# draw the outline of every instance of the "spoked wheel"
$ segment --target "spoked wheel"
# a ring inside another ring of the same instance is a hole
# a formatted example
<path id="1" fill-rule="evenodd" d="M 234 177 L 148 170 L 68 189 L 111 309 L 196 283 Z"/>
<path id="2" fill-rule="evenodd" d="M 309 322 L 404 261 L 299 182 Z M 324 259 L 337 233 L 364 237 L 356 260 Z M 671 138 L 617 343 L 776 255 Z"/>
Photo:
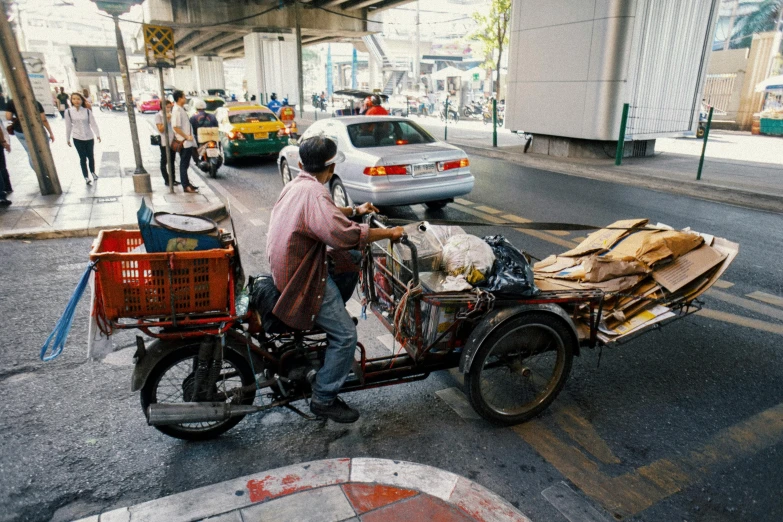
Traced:
<path id="1" fill-rule="evenodd" d="M 284 186 L 288 184 L 288 183 L 292 181 L 292 174 L 286 160 L 282 158 L 281 162 L 280 167 L 281 176 Z"/>
<path id="2" fill-rule="evenodd" d="M 573 334 L 562 321 L 553 316 L 541 313 L 530 313 L 510 320 L 489 336 L 476 355 L 465 383 L 471 404 L 482 417 L 497 424 L 512 425 L 531 419 L 548 407 L 563 387 L 571 369 L 575 340 Z"/>
<path id="3" fill-rule="evenodd" d="M 197 364 L 199 343 L 178 349 L 162 359 L 152 370 L 140 394 L 141 405 L 145 415 L 149 406 L 156 403 L 186 403 L 193 393 L 194 370 Z M 254 402 L 255 394 L 251 393 L 240 396 L 232 395 L 231 391 L 254 383 L 255 379 L 250 367 L 244 358 L 232 350 L 225 348 L 222 368 L 214 392 L 232 397 L 226 400 L 236 404 L 250 405 Z M 230 429 L 241 421 L 243 417 L 239 416 L 222 421 L 205 422 L 155 426 L 160 432 L 173 437 L 188 440 L 204 440 L 216 437 Z"/>

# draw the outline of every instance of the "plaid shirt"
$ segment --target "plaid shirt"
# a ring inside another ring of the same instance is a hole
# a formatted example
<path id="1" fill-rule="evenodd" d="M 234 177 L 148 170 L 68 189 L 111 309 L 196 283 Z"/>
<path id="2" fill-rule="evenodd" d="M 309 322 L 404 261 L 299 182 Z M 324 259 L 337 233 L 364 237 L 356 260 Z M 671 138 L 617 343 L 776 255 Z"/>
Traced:
<path id="1" fill-rule="evenodd" d="M 311 329 L 322 304 L 328 270 L 327 247 L 331 249 L 329 253 L 335 259 L 336 265 L 343 264 L 348 250 L 354 249 L 363 250 L 367 243 L 369 232 L 368 225 L 355 223 L 346 218 L 333 201 L 326 187 L 306 171 L 301 173 L 285 186 L 273 209 L 267 237 L 267 252 L 274 282 L 281 294 L 273 313 L 287 325 L 302 330 Z"/>

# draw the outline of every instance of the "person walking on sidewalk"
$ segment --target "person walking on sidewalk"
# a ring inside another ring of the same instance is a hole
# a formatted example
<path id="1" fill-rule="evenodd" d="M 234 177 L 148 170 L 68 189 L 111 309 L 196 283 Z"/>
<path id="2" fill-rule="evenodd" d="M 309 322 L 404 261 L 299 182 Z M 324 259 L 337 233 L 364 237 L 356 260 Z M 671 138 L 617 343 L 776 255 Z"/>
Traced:
<path id="1" fill-rule="evenodd" d="M 30 155 L 26 138 L 23 131 L 15 105 L 15 100 L 8 100 L 6 107 L 5 119 L 12 122 L 13 133 L 19 141 L 22 147 L 28 155 L 28 161 L 32 169 L 33 167 Z M 39 114 L 42 123 L 48 133 L 50 142 L 54 142 L 55 138 L 45 114 L 42 104 L 36 100 L 34 100 L 35 106 Z"/>
<path id="2" fill-rule="evenodd" d="M 9 175 L 7 169 L 5 156 L 5 152 L 11 152 L 10 137 L 6 130 L 4 125 L 0 125 L 0 152 L 0 207 L 6 207 L 12 204 L 7 198 L 7 193 L 12 192 Z"/>
<path id="3" fill-rule="evenodd" d="M 91 98 L 89 89 L 85 88 L 84 88 L 82 92 L 82 97 L 84 101 L 84 105 L 83 106 L 88 109 L 92 109 L 92 100 Z"/>
<path id="4" fill-rule="evenodd" d="M 324 363 L 315 376 L 310 409 L 315 415 L 343 423 L 356 422 L 360 414 L 339 398 L 338 393 L 351 370 L 357 341 L 357 327 L 345 307 L 357 284 L 359 252 L 370 242 L 386 239 L 397 240 L 403 235 L 403 228 L 371 229 L 367 226 L 347 219 L 378 210 L 371 204 L 342 208 L 335 206 L 326 185 L 333 176 L 336 164 L 346 160 L 334 141 L 320 134 L 304 141 L 299 148 L 301 174 L 284 187 L 272 211 L 267 238 L 267 251 L 274 283 L 281 294 L 273 310 L 275 315 L 292 328 L 310 330 L 315 324 L 326 333 L 328 343 Z M 329 256 L 333 262 L 333 271 L 328 264 Z"/>
<path id="5" fill-rule="evenodd" d="M 171 151 L 171 161 L 167 162 L 167 148 L 165 142 L 165 131 L 163 109 L 155 114 L 155 123 L 160 139 L 159 146 L 161 155 L 160 164 L 161 173 L 163 177 L 165 185 L 169 187 L 169 169 L 174 175 L 174 163 L 175 153 Z M 175 138 L 175 135 L 171 123 L 173 104 L 171 100 L 167 99 L 165 103 L 167 119 L 169 147 Z M 174 186 L 180 185 L 180 182 L 174 179 Z"/>
<path id="6" fill-rule="evenodd" d="M 71 140 L 73 136 L 73 145 L 76 149 L 80 159 L 81 171 L 88 186 L 92 183 L 87 168 L 89 162 L 89 170 L 94 180 L 98 179 L 95 169 L 94 150 L 95 137 L 101 143 L 100 132 L 91 109 L 84 108 L 85 100 L 80 93 L 76 92 L 71 95 L 71 102 L 72 106 L 65 111 L 66 133 L 67 145 L 71 147 Z"/>
<path id="7" fill-rule="evenodd" d="M 180 161 L 179 169 L 180 175 L 180 180 L 183 187 L 183 191 L 187 193 L 195 193 L 197 188 L 189 183 L 188 170 L 193 153 L 193 149 L 196 144 L 194 140 L 193 131 L 187 113 L 184 108 L 186 101 L 185 93 L 181 90 L 177 90 L 173 92 L 174 104 L 172 115 L 171 125 L 175 134 L 175 139 L 181 142 L 181 147 L 179 151 Z"/>
<path id="8" fill-rule="evenodd" d="M 65 112 L 68 108 L 69 96 L 63 91 L 65 91 L 63 87 L 59 87 L 59 92 L 56 97 L 57 101 L 58 109 L 63 119 L 65 118 Z"/>

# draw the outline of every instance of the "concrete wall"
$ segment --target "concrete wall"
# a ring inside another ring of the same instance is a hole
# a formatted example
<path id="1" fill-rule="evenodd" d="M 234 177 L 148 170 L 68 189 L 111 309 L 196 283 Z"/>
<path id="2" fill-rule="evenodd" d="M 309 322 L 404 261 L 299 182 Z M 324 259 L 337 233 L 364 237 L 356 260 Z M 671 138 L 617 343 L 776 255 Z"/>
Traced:
<path id="1" fill-rule="evenodd" d="M 749 53 L 746 72 L 742 88 L 740 105 L 737 116 L 737 122 L 742 130 L 750 130 L 752 123 L 753 114 L 761 111 L 765 93 L 755 93 L 755 86 L 762 81 L 767 78 L 769 65 L 775 33 L 768 32 L 754 35 Z"/>
<path id="2" fill-rule="evenodd" d="M 192 66 L 196 91 L 201 94 L 208 89 L 225 89 L 225 82 L 223 62 L 223 58 L 212 56 L 194 56 L 192 59 Z"/>
<path id="3" fill-rule="evenodd" d="M 741 94 L 745 78 L 749 49 L 713 51 L 710 58 L 708 73 L 703 96 L 707 104 L 714 106 L 721 111 L 727 113 L 714 116 L 713 121 L 736 122 L 741 102 Z"/>
<path id="4" fill-rule="evenodd" d="M 636 107 L 633 138 L 641 140 L 681 133 L 695 128 L 704 76 L 719 0 L 536 0 L 515 0 L 512 4 L 506 127 L 531 133 L 588 140 L 614 141 L 618 137 L 623 103 L 630 103 Z"/>

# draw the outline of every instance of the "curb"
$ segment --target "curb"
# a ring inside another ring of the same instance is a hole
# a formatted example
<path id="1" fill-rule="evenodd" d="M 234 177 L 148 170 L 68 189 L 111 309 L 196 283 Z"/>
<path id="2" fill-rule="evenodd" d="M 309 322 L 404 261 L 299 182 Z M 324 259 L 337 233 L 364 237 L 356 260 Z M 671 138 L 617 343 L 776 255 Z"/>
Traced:
<path id="1" fill-rule="evenodd" d="M 600 167 L 566 164 L 536 157 L 526 156 L 499 148 L 495 150 L 454 142 L 453 144 L 469 153 L 486 157 L 505 160 L 518 165 L 584 178 L 612 182 L 692 197 L 700 199 L 736 205 L 753 209 L 779 213 L 783 213 L 783 197 L 742 189 L 717 185 L 709 185 L 689 180 L 676 180 L 658 176 L 649 172 L 643 172 L 644 179 L 623 171 L 608 172 Z"/>
<path id="2" fill-rule="evenodd" d="M 53 229 L 24 229 L 11 232 L 0 232 L 0 240 L 41 240 L 63 238 L 94 237 L 102 230 L 127 229 L 138 229 L 138 222 L 95 227 L 52 230 Z M 190 215 L 209 218 L 217 222 L 229 216 L 229 214 L 225 204 L 220 203 L 218 204 L 213 204 L 200 211 L 188 214 Z"/>
<path id="3" fill-rule="evenodd" d="M 271 518 L 284 514 L 280 520 L 326 519 L 332 506 L 325 502 L 319 505 L 283 498 L 307 491 L 315 498 L 317 489 L 324 492 L 332 486 L 355 484 L 368 484 L 408 489 L 437 498 L 466 515 L 482 522 L 530 522 L 530 520 L 502 498 L 483 487 L 461 476 L 436 468 L 410 462 L 368 458 L 344 458 L 314 461 L 276 469 L 199 488 L 128 507 L 124 507 L 83 519 L 76 522 L 115 522 L 135 520 L 175 522 L 195 521 L 250 508 L 255 520 Z M 334 520 L 353 519 L 356 514 L 352 512 Z"/>

